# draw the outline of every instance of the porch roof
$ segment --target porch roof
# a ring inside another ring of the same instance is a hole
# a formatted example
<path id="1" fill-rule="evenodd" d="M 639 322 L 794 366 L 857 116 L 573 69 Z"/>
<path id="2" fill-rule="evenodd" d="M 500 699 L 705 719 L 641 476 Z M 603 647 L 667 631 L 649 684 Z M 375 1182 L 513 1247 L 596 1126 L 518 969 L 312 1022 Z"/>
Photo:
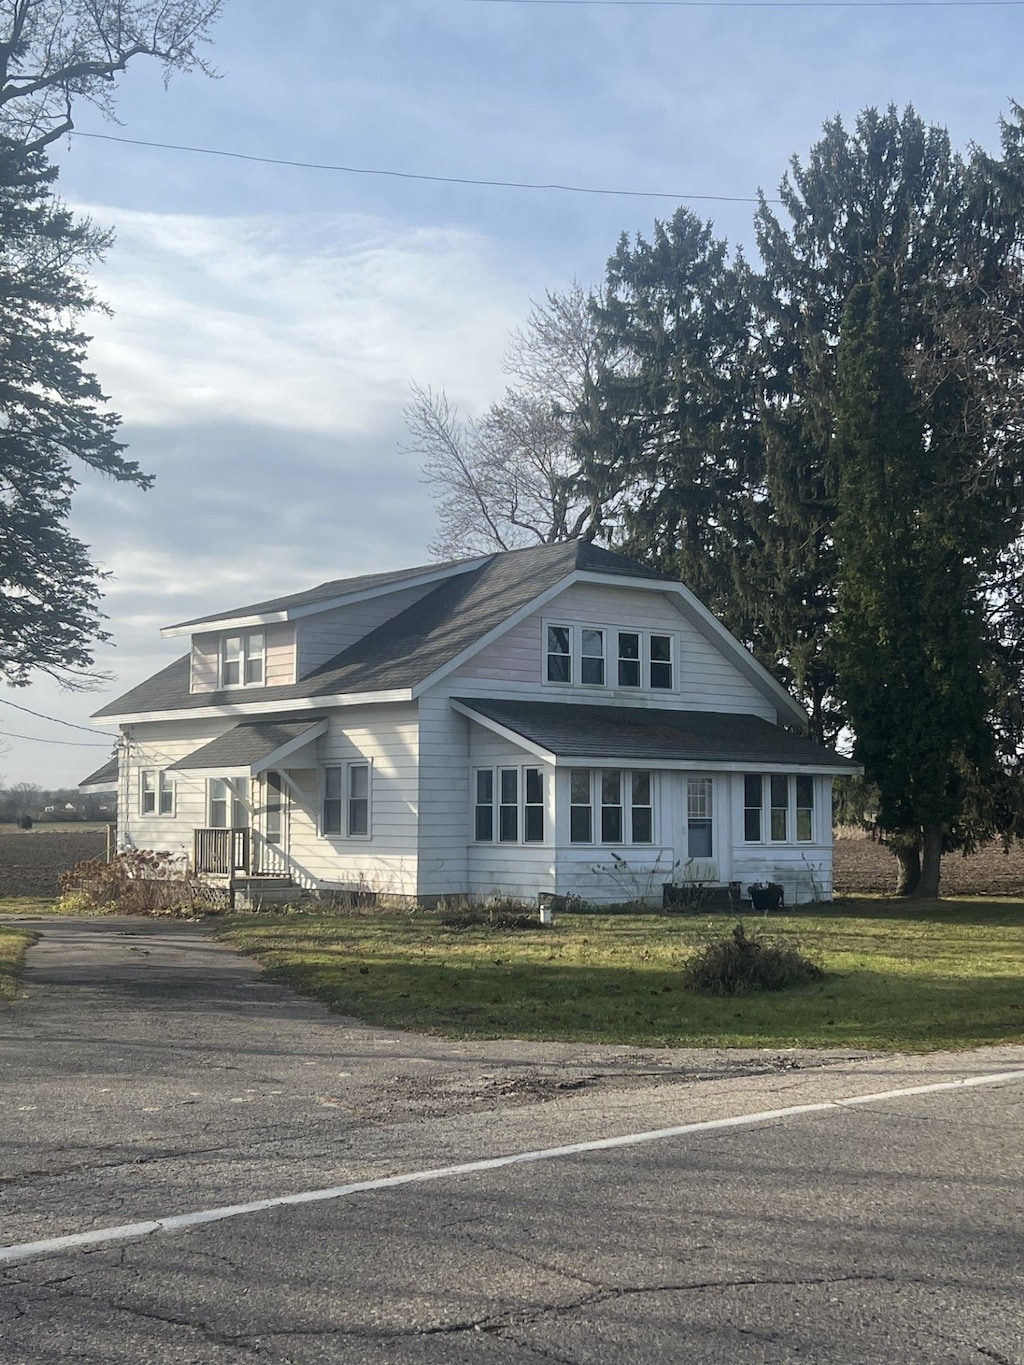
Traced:
<path id="1" fill-rule="evenodd" d="M 326 731 L 328 726 L 327 719 L 265 720 L 243 722 L 171 765 L 169 771 L 215 771 L 221 773 L 242 772 L 254 775 L 277 765 Z"/>
<path id="2" fill-rule="evenodd" d="M 492 728 L 500 729 L 557 759 L 682 764 L 704 763 L 756 767 L 799 767 L 840 774 L 862 771 L 858 763 L 753 714 L 487 699 L 463 697 L 452 699 L 459 709 Z"/>

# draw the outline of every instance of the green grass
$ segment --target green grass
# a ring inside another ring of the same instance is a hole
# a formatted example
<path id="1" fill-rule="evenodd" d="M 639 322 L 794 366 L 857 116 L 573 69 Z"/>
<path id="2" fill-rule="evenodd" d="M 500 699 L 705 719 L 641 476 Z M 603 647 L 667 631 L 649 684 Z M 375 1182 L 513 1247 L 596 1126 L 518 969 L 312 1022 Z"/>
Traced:
<path id="1" fill-rule="evenodd" d="M 434 915 L 398 913 L 348 917 L 300 915 L 233 917 L 219 931 L 228 942 L 260 959 L 272 977 L 370 1023 L 458 1037 L 572 1040 L 652 1046 L 827 1047 L 919 1050 L 1024 1041 L 1024 902 L 1016 900 L 959 900 L 915 905 L 863 896 L 829 908 L 747 920 L 748 927 L 796 944 L 828 971 L 827 980 L 780 994 L 708 999 L 681 990 L 680 967 L 693 950 L 710 937 L 731 932 L 734 916 L 561 914 L 548 931 L 446 930 Z"/>
<path id="2" fill-rule="evenodd" d="M 36 935 L 0 925 L 0 1002 L 10 1001 L 15 997 L 21 977 L 24 956 L 27 949 L 36 939 Z"/>
<path id="3" fill-rule="evenodd" d="M 56 902 L 54 897 L 39 897 L 12 896 L 8 897 L 0 897 L 0 916 L 25 916 L 36 917 L 46 915 L 64 913 Z"/>

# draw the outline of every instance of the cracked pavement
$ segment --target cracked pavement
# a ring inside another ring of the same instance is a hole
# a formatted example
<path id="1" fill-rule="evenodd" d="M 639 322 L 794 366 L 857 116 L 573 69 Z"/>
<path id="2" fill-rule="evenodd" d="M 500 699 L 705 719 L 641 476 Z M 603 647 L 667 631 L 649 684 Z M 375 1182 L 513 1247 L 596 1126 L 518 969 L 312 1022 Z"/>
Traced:
<path id="1" fill-rule="evenodd" d="M 272 1362 L 276 1365 L 560 1362 L 564 1365 L 823 1362 L 1024 1364 L 1024 1202 L 1021 1169 L 1024 1084 L 1009 1084 L 791 1117 L 624 1148 L 287 1207 L 118 1245 L 49 1254 L 0 1269 L 0 1365 Z M 920 1057 L 661 1051 L 512 1042 L 462 1043 L 365 1028 L 263 980 L 253 965 L 189 925 L 117 920 L 39 921 L 23 999 L 0 1016 L 0 1241 L 6 1245 L 492 1156 L 1024 1067 L 1024 1048 Z"/>

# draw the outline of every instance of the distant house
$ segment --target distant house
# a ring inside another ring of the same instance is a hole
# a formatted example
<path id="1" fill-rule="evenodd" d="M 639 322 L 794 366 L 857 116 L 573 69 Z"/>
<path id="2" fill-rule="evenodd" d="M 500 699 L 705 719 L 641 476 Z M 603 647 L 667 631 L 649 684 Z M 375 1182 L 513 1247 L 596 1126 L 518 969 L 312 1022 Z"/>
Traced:
<path id="1" fill-rule="evenodd" d="M 772 880 L 784 885 L 790 903 L 831 895 L 832 872 L 831 782 L 857 765 L 803 738 L 803 710 L 683 584 L 587 542 L 571 542 L 324 583 L 312 590 L 211 614 L 164 629 L 189 644 L 182 657 L 95 715 L 120 727 L 119 836 L 120 845 L 185 852 L 199 872 L 226 877 L 277 877 L 311 890 L 359 889 L 428 900 L 448 896 L 575 894 L 595 903 L 620 901 L 639 887 L 661 901 L 661 883 L 691 880 L 722 886 Z"/>

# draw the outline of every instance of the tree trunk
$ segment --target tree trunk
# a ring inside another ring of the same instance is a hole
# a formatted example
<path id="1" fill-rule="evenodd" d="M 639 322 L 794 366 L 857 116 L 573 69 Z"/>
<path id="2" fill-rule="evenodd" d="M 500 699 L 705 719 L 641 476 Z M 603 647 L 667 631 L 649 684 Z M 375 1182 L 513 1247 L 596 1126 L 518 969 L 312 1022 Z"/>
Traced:
<path id="1" fill-rule="evenodd" d="M 921 879 L 921 850 L 919 844 L 902 844 L 892 849 L 898 863 L 896 894 L 900 896 L 911 896 L 915 894 Z"/>
<path id="2" fill-rule="evenodd" d="M 924 825 L 923 834 L 921 877 L 914 895 L 920 899 L 935 899 L 939 897 L 943 831 L 940 822 Z"/>

